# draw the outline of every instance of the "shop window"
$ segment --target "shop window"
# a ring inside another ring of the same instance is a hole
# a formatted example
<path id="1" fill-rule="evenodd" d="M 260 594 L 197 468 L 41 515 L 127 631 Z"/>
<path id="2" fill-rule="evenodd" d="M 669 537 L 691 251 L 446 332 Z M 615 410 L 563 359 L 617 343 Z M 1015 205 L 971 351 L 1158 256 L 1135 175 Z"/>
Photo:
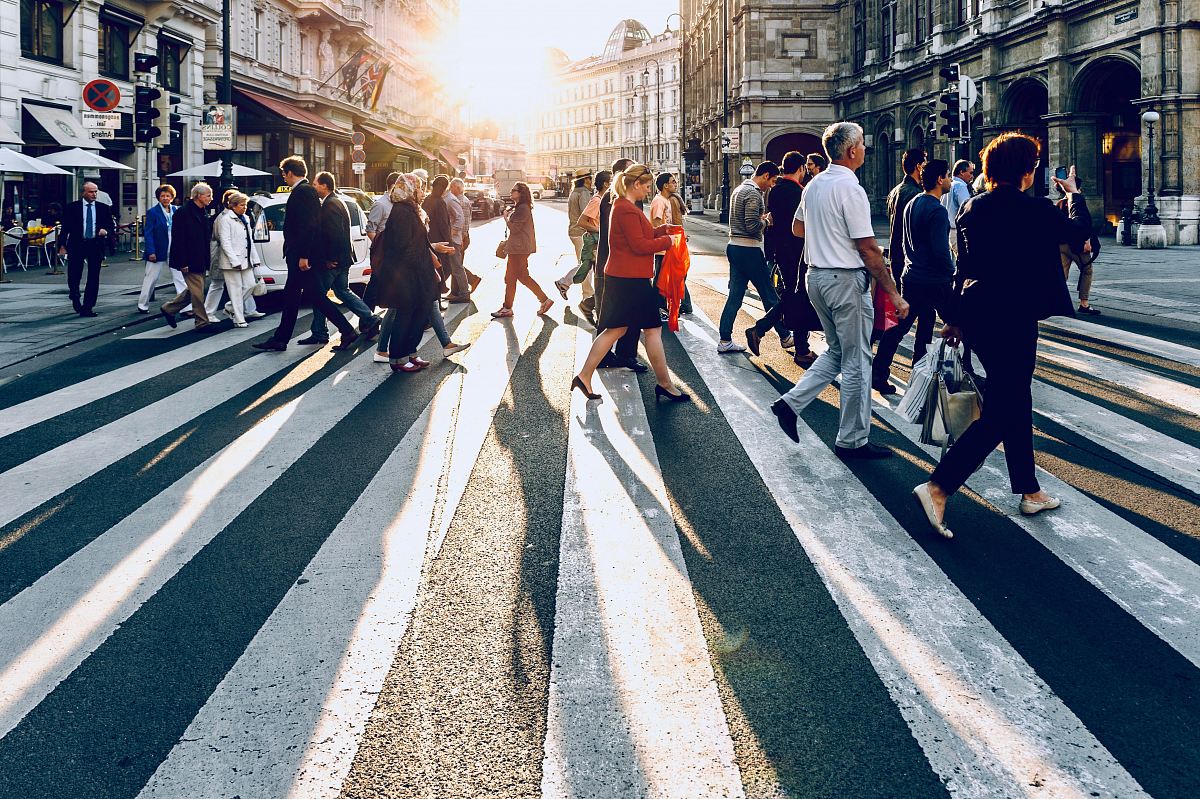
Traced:
<path id="1" fill-rule="evenodd" d="M 61 64 L 63 60 L 63 6 L 53 0 L 21 0 L 20 6 L 21 18 L 21 48 L 23 57 L 48 61 Z"/>
<path id="2" fill-rule="evenodd" d="M 125 23 L 103 16 L 99 18 L 97 51 L 98 55 L 99 72 L 106 77 L 128 80 L 129 74 L 130 28 Z"/>
<path id="3" fill-rule="evenodd" d="M 159 59 L 158 74 L 158 79 L 160 86 L 171 92 L 180 92 L 182 85 L 182 66 L 186 47 L 181 43 L 161 36 L 158 41 L 158 55 Z"/>

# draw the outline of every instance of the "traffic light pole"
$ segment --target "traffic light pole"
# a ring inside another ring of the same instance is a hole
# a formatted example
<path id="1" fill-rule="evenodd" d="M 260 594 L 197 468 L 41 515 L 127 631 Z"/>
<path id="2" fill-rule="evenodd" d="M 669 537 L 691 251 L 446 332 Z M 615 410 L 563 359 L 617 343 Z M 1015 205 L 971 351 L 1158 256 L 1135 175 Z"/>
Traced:
<path id="1" fill-rule="evenodd" d="M 225 104 L 232 104 L 231 55 L 231 15 L 230 0 L 222 0 L 222 68 L 221 101 Z M 221 167 L 219 196 L 223 196 L 227 190 L 236 188 L 233 178 L 231 150 L 223 150 L 221 154 Z"/>
<path id="2" fill-rule="evenodd" d="M 722 58 L 722 127 L 729 127 L 729 80 L 728 3 L 722 1 L 721 6 L 720 30 Z M 728 206 L 730 195 L 730 189 L 728 173 L 728 156 L 722 146 L 721 165 L 721 202 L 718 221 L 723 224 L 728 222 L 729 216 Z"/>

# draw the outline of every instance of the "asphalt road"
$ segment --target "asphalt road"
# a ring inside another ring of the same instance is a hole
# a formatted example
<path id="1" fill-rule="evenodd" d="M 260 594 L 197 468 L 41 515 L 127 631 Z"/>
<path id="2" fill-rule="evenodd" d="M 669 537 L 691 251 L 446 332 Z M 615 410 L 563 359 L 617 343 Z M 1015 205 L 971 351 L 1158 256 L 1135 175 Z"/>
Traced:
<path id="1" fill-rule="evenodd" d="M 503 266 L 491 256 L 504 225 L 478 224 L 467 264 L 485 278 L 474 303 L 447 313 L 453 337 L 473 346 L 448 360 L 427 340 L 428 372 L 391 376 L 363 344 L 348 354 L 292 346 L 286 354 L 258 354 L 228 326 L 166 335 L 146 325 L 64 352 L 4 385 L 0 409 L 0 797 L 677 797 L 1194 796 L 1200 794 L 1200 490 L 1200 353 L 1195 332 L 1109 313 L 1081 331 L 1047 325 L 1037 372 L 1036 460 L 1064 508 L 1029 520 L 1019 516 L 996 458 L 951 503 L 952 542 L 933 536 L 908 493 L 937 459 L 878 396 L 871 440 L 895 451 L 887 461 L 842 464 L 831 454 L 838 419 L 836 384 L 806 411 L 800 446 L 783 437 L 765 407 L 803 373 L 770 334 L 759 357 L 716 355 L 712 325 L 724 306 L 724 237 L 695 225 L 691 232 L 693 315 L 664 340 L 674 378 L 694 402 L 658 403 L 652 374 L 605 372 L 599 405 L 568 389 L 592 330 L 568 301 L 537 318 L 532 295 L 520 288 L 514 320 L 490 320 L 503 292 Z M 533 274 L 548 291 L 570 257 L 562 204 L 539 203 Z M 762 311 L 752 293 L 739 313 L 736 338 Z M 903 349 L 892 374 L 902 389 L 910 364 Z"/>

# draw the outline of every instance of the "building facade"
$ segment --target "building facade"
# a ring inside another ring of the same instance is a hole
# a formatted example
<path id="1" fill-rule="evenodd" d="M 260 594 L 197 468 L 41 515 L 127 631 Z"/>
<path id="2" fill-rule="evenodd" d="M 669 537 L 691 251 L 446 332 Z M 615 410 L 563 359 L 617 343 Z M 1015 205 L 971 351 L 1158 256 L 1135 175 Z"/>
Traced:
<path id="1" fill-rule="evenodd" d="M 124 223 L 134 220 L 152 201 L 153 187 L 164 180 L 183 190 L 192 179 L 167 178 L 170 173 L 220 158 L 221 152 L 202 150 L 199 125 L 204 107 L 221 99 L 222 35 L 220 0 L 179 0 L 169 3 L 128 0 L 0 0 L 0 144 L 37 156 L 77 146 L 93 150 L 130 168 L 126 170 L 81 170 L 81 174 L 98 179 Z M 329 169 L 344 183 L 359 182 L 351 168 L 352 132 L 365 133 L 366 171 L 362 178 L 368 188 L 380 188 L 388 170 L 424 167 L 432 171 L 458 168 L 468 143 L 458 112 L 431 71 L 438 61 L 419 47 L 457 24 L 458 0 L 434 4 L 425 0 L 231 0 L 232 99 L 238 113 L 235 163 L 269 172 L 268 176 L 237 181 L 244 187 L 270 190 L 281 183 L 276 163 L 289 153 L 303 154 L 314 169 Z M 170 120 L 171 144 L 161 147 L 134 143 L 132 118 L 134 86 L 148 81 L 180 99 Z M 23 218 L 33 218 L 47 203 L 69 201 L 76 185 L 71 178 L 9 175 L 5 176 L 5 201 Z M 83 86 L 97 77 L 110 79 L 120 90 L 121 127 L 112 139 L 93 140 L 81 123 Z M 347 83 L 351 73 L 360 78 L 369 68 L 384 73 L 379 92 L 362 91 L 363 81 Z M 157 54 L 160 62 L 151 75 L 139 76 L 133 68 L 137 53 Z"/>
<path id="2" fill-rule="evenodd" d="M 1156 180 L 1158 209 L 1170 244 L 1196 244 L 1200 209 L 1200 173 L 1186 166 L 1200 156 L 1200 0 L 1166 0 L 1162 2 L 1109 0 L 847 0 L 838 6 L 840 60 L 837 66 L 834 98 L 839 115 L 862 123 L 869 141 L 869 160 L 860 176 L 877 207 L 900 175 L 899 156 L 906 146 L 926 146 L 940 158 L 976 157 L 983 145 L 1004 130 L 1021 130 L 1041 140 L 1044 150 L 1034 189 L 1046 194 L 1053 168 L 1076 163 L 1094 216 L 1114 226 L 1126 208 L 1143 206 L 1151 166 Z M 953 62 L 976 81 L 980 97 L 971 111 L 974 131 L 969 147 L 954 148 L 944 141 L 928 142 L 928 121 L 943 87 L 938 71 Z M 1160 113 L 1152 165 L 1147 130 L 1139 116 L 1150 108 Z"/>
<path id="3" fill-rule="evenodd" d="M 686 79 L 685 113 L 687 140 L 695 139 L 706 153 L 699 176 L 699 190 L 708 209 L 719 206 L 723 165 L 731 187 L 741 181 L 737 171 L 743 158 L 780 160 L 787 151 L 820 152 L 820 132 L 837 117 L 834 98 L 840 64 L 839 5 L 835 2 L 784 0 L 766 4 L 737 0 L 680 0 L 684 39 L 682 56 Z M 736 128 L 740 135 L 740 151 L 722 159 L 721 128 Z"/>
<path id="4" fill-rule="evenodd" d="M 679 37 L 673 30 L 654 36 L 637 20 L 623 20 L 614 28 L 601 54 L 573 62 L 560 64 L 550 90 L 537 111 L 530 145 L 529 172 L 547 176 L 562 189 L 576 171 L 605 168 L 619 157 L 629 157 L 651 165 L 657 171 L 679 172 L 681 147 Z"/>

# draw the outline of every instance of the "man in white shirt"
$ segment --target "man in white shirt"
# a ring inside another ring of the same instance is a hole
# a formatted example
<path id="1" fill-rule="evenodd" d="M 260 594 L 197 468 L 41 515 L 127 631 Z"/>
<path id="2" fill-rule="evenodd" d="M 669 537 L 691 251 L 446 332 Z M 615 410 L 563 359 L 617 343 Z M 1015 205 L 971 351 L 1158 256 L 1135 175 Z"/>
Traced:
<path id="1" fill-rule="evenodd" d="M 942 196 L 941 203 L 945 207 L 949 217 L 950 225 L 949 240 L 951 251 L 956 260 L 958 255 L 957 248 L 956 220 L 961 206 L 972 196 L 971 183 L 974 178 L 974 165 L 968 160 L 957 160 L 954 165 L 952 171 L 953 178 L 950 191 Z"/>
<path id="2" fill-rule="evenodd" d="M 798 415 L 840 374 L 840 422 L 834 451 L 840 458 L 873 459 L 891 456 L 891 450 L 869 443 L 871 407 L 871 333 L 874 314 L 870 278 L 878 280 L 893 302 L 900 318 L 907 316 L 909 305 L 900 295 L 874 236 L 868 199 L 854 172 L 864 164 L 866 150 L 861 126 L 844 121 L 830 125 L 823 133 L 823 144 L 830 161 L 828 168 L 812 179 L 806 187 L 792 223 L 794 236 L 804 238 L 808 295 L 823 327 L 828 346 L 793 388 L 771 406 L 785 434 L 798 442 Z"/>

